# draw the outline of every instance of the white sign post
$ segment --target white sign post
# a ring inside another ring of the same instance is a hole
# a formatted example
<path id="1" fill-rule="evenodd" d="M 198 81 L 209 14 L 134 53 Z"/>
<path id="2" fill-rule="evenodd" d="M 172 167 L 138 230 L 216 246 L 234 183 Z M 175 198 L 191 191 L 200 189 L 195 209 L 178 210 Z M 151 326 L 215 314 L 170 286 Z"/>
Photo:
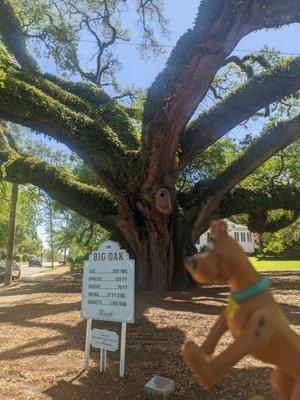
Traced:
<path id="1" fill-rule="evenodd" d="M 93 329 L 91 333 L 91 345 L 96 348 L 100 348 L 100 372 L 106 372 L 107 358 L 107 350 L 114 351 L 118 350 L 119 337 L 117 333 L 112 331 L 97 329 Z"/>
<path id="2" fill-rule="evenodd" d="M 91 330 L 92 324 L 92 319 L 98 320 L 120 322 L 122 323 L 121 336 L 120 361 L 120 368 L 119 373 L 120 377 L 124 377 L 125 363 L 126 331 L 127 323 L 134 323 L 134 260 L 130 260 L 128 254 L 125 250 L 121 249 L 118 243 L 111 241 L 106 241 L 95 251 L 91 253 L 88 260 L 84 262 L 81 315 L 83 319 L 87 319 L 85 354 L 85 368 L 87 369 L 89 364 L 90 348 L 91 344 L 96 341 L 95 336 L 100 332 L 94 333 L 101 330 Z M 100 371 L 106 372 L 106 351 L 111 350 L 103 346 L 100 352 Z"/>

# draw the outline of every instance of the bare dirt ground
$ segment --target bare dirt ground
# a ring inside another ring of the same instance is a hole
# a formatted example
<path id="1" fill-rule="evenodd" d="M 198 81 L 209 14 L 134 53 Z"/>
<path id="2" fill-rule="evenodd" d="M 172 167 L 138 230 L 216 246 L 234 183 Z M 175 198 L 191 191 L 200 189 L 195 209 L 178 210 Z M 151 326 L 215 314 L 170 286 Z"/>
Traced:
<path id="1" fill-rule="evenodd" d="M 85 336 L 85 322 L 80 319 L 81 278 L 72 276 L 63 269 L 46 275 L 31 277 L 10 289 L 1 289 L 0 294 L 0 341 L 1 345 L 0 362 L 0 400 L 7 400 L 51 400 L 121 400 L 144 399 L 143 386 L 155 373 L 175 380 L 176 392 L 172 399 L 193 400 L 212 400 L 247 399 L 256 394 L 263 394 L 267 400 L 273 399 L 269 383 L 270 367 L 249 358 L 242 360 L 229 376 L 222 380 L 211 390 L 207 392 L 198 385 L 181 360 L 180 349 L 185 339 L 189 338 L 201 343 L 226 301 L 226 288 L 221 287 L 196 289 L 187 293 L 170 292 L 161 294 L 153 294 L 144 292 L 136 294 L 136 323 L 129 326 L 126 359 L 126 376 L 122 380 L 118 376 L 118 353 L 109 353 L 109 362 L 107 374 L 99 376 L 99 350 L 92 350 L 91 366 L 88 372 L 83 371 L 83 356 Z M 284 272 L 271 274 L 275 297 L 294 329 L 300 334 L 300 279 L 299 272 Z M 119 331 L 119 324 L 105 324 L 101 322 L 94 322 L 92 327 L 103 327 Z M 231 341 L 230 334 L 225 334 L 218 347 L 219 352 Z"/>

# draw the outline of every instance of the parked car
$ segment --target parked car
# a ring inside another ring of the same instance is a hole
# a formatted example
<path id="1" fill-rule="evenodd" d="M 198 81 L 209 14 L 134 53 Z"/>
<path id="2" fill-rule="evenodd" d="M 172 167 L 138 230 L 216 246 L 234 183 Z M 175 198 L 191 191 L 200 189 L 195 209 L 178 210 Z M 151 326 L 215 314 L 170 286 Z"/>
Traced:
<path id="1" fill-rule="evenodd" d="M 21 270 L 19 265 L 14 261 L 13 260 L 12 278 L 13 280 L 18 279 L 20 278 L 21 274 Z M 6 260 L 4 259 L 5 260 L 0 260 L 0 282 L 4 282 L 5 273 L 6 265 Z"/>
<path id="2" fill-rule="evenodd" d="M 29 261 L 29 267 L 43 267 L 43 260 L 39 258 L 30 258 Z"/>

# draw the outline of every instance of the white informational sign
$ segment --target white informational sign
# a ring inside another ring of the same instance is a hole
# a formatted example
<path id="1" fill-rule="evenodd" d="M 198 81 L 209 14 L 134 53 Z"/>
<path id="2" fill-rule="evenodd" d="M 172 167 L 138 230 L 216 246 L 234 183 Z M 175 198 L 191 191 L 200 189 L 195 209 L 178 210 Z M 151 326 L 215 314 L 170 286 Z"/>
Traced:
<path id="1" fill-rule="evenodd" d="M 128 254 L 125 250 L 121 249 L 118 243 L 111 241 L 106 241 L 100 246 L 98 250 L 91 253 L 88 260 L 84 262 L 82 298 L 82 318 L 99 320 L 134 323 L 134 260 L 130 260 Z"/>
<path id="2" fill-rule="evenodd" d="M 118 349 L 119 336 L 116 332 L 94 328 L 91 333 L 91 344 L 93 347 L 111 351 L 117 351 Z"/>

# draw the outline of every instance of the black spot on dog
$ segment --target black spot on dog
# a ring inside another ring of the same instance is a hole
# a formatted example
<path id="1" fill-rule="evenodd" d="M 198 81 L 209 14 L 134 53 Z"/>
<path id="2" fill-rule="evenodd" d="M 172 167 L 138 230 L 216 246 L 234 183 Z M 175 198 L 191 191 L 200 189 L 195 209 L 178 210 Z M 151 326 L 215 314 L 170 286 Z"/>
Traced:
<path id="1" fill-rule="evenodd" d="M 258 332 L 257 329 L 254 333 L 255 336 L 258 337 L 260 336 L 259 330 Z"/>
<path id="2" fill-rule="evenodd" d="M 266 323 L 265 318 L 264 316 L 261 316 L 259 320 L 258 325 L 260 327 L 264 327 Z"/>

